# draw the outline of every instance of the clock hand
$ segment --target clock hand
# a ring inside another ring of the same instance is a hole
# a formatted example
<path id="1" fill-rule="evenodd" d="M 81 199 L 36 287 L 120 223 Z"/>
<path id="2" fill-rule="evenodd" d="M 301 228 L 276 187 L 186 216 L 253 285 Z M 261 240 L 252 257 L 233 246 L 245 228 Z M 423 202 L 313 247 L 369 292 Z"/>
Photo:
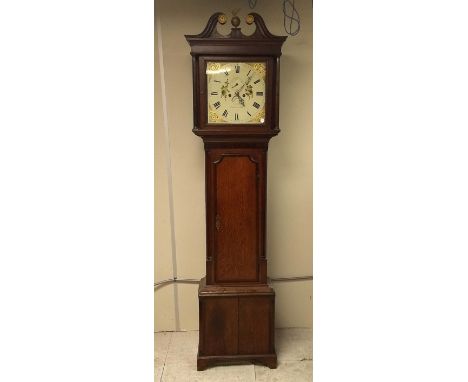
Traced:
<path id="1" fill-rule="evenodd" d="M 245 106 L 245 102 L 244 101 L 241 97 L 240 94 L 239 94 L 242 89 L 245 85 L 244 83 L 241 88 L 236 91 L 235 92 L 233 99 L 236 98 L 240 99 L 239 100 L 239 103 L 243 106 Z"/>
<path id="2" fill-rule="evenodd" d="M 241 88 L 240 87 L 237 91 L 237 93 L 241 91 L 246 84 L 247 83 L 244 83 Z"/>
<path id="3" fill-rule="evenodd" d="M 245 106 L 245 102 L 240 95 L 240 91 L 244 88 L 244 86 L 248 85 L 252 77 L 253 76 L 248 77 L 246 81 L 239 89 L 234 92 L 234 96 L 232 98 L 233 101 L 236 97 L 238 99 L 240 104 L 244 107 Z M 233 88 L 239 84 L 237 82 L 235 85 L 230 88 Z"/>
<path id="4" fill-rule="evenodd" d="M 244 106 L 245 106 L 244 100 L 240 97 L 240 92 L 246 84 L 245 82 L 236 92 L 235 90 L 235 94 L 233 98 L 238 98 L 241 105 Z"/>
<path id="5" fill-rule="evenodd" d="M 239 97 L 239 93 L 245 85 L 245 82 L 241 87 L 234 92 L 235 96 Z"/>
<path id="6" fill-rule="evenodd" d="M 247 80 L 242 86 L 239 90 L 239 91 L 246 85 L 248 85 L 252 77 L 251 76 L 247 78 Z M 238 82 L 236 82 L 235 85 L 231 86 L 231 88 L 235 88 L 234 87 L 238 86 Z"/>

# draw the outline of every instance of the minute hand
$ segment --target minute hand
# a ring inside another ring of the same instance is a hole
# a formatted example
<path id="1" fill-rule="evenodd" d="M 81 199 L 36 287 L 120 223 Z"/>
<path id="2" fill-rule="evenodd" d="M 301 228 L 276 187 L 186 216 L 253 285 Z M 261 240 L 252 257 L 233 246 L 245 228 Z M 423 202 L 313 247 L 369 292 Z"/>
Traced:
<path id="1" fill-rule="evenodd" d="M 245 82 L 236 92 L 235 90 L 235 94 L 238 95 L 239 93 L 243 88 L 246 84 Z"/>

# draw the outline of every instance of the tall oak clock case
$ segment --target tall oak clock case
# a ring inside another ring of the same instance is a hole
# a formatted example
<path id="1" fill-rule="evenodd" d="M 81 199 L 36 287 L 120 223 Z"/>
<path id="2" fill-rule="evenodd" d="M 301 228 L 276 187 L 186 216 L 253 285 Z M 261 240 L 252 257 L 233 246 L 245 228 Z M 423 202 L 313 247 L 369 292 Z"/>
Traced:
<path id="1" fill-rule="evenodd" d="M 221 13 L 214 13 L 201 34 L 185 36 L 191 48 L 193 76 L 194 133 L 203 139 L 205 151 L 206 207 L 206 277 L 199 282 L 199 346 L 197 358 L 197 369 L 202 370 L 214 364 L 242 361 L 258 362 L 273 368 L 278 364 L 274 344 L 274 315 L 275 293 L 268 283 L 265 241 L 266 231 L 267 151 L 269 139 L 279 133 L 278 121 L 279 101 L 279 59 L 282 45 L 287 37 L 271 35 L 262 18 L 256 13 L 249 14 L 246 20 L 248 24 L 254 23 L 256 28 L 252 35 L 244 35 L 239 27 L 240 19 L 236 16 L 231 19 L 232 26 L 230 35 L 222 35 L 217 30 L 217 23 L 225 24 L 227 17 Z"/>

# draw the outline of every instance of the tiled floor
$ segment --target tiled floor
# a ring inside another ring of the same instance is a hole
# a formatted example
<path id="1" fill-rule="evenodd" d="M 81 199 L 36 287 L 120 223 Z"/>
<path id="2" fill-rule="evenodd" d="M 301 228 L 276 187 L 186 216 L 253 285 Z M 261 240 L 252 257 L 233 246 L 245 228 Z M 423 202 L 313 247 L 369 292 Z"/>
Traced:
<path id="1" fill-rule="evenodd" d="M 155 333 L 155 382 L 209 382 L 216 381 L 229 382 L 233 381 L 246 382 L 254 381 L 285 382 L 289 381 L 300 382 L 312 382 L 312 330 L 299 328 L 276 329 L 276 350 L 278 358 L 278 369 L 270 369 L 263 366 L 249 364 L 211 367 L 204 371 L 196 371 L 196 358 L 198 342 L 198 331 L 180 332 L 167 332 Z"/>

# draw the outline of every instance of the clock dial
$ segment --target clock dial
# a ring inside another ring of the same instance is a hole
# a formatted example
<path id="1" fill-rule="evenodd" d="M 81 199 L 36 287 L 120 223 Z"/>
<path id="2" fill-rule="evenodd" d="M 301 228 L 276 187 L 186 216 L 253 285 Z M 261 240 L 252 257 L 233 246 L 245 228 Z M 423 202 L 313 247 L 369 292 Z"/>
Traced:
<path id="1" fill-rule="evenodd" d="M 207 101 L 208 123 L 235 124 L 262 124 L 265 120 L 265 96 L 266 92 L 265 88 L 266 66 L 265 62 L 207 62 Z"/>

